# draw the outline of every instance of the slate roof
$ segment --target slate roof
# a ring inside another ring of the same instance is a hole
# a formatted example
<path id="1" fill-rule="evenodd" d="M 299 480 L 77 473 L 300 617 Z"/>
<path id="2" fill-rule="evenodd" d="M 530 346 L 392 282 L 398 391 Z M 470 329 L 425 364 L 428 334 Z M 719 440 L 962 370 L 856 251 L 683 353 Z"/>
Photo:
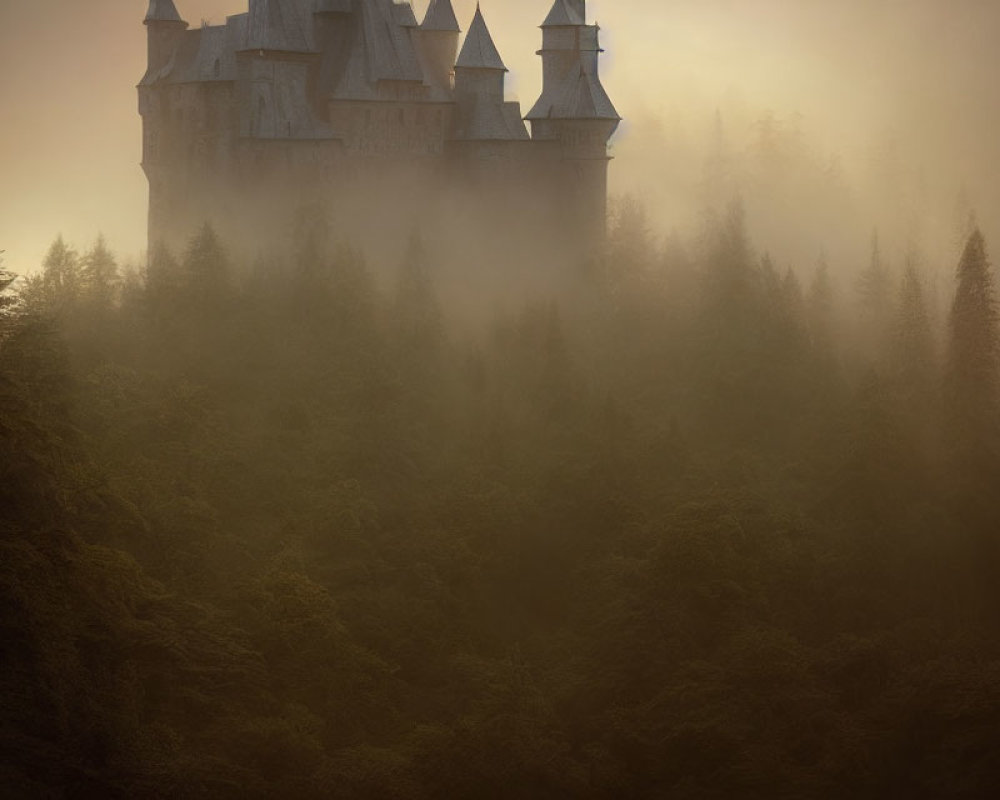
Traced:
<path id="1" fill-rule="evenodd" d="M 377 96 L 376 83 L 381 80 L 412 81 L 423 82 L 424 75 L 411 40 L 408 27 L 399 23 L 399 7 L 390 0 L 369 0 L 358 5 L 356 13 L 361 17 L 355 29 L 344 71 L 333 93 L 338 99 L 373 99 Z M 408 19 L 413 16 L 411 12 L 403 18 Z"/>
<path id="2" fill-rule="evenodd" d="M 496 69 L 506 71 L 506 68 L 491 37 L 480 9 L 478 5 L 471 25 L 456 63 L 456 68 Z"/>
<path id="3" fill-rule="evenodd" d="M 310 52 L 314 49 L 310 45 L 308 32 L 311 28 L 301 17 L 302 5 L 294 0 L 253 0 L 250 4 L 246 49 L 291 52 Z"/>
<path id="4" fill-rule="evenodd" d="M 401 3 L 393 3 L 392 8 L 394 21 L 399 25 L 406 27 L 417 27 L 418 25 L 412 6 L 408 1 Z"/>
<path id="5" fill-rule="evenodd" d="M 541 27 L 575 26 L 584 25 L 586 21 L 585 0 L 556 0 Z"/>
<path id="6" fill-rule="evenodd" d="M 596 119 L 617 120 L 621 119 L 596 74 L 589 73 L 582 64 L 578 68 L 571 70 L 557 86 L 545 90 L 527 115 L 526 119 Z"/>
<path id="7" fill-rule="evenodd" d="M 451 0 L 431 0 L 420 28 L 427 30 L 452 31 L 456 32 L 460 30 Z"/>
<path id="8" fill-rule="evenodd" d="M 182 21 L 180 16 L 174 4 L 173 0 L 150 0 L 149 6 L 145 17 L 144 22 L 159 21 L 171 21 L 178 22 Z"/>
<path id="9" fill-rule="evenodd" d="M 208 26 L 183 32 L 180 37 L 179 44 L 165 65 L 157 71 L 147 73 L 139 84 L 144 86 L 160 82 L 175 83 L 221 81 L 236 81 L 236 51 L 242 49 L 246 38 L 246 14 L 228 18 L 226 25 Z"/>
<path id="10" fill-rule="evenodd" d="M 457 132 L 456 139 L 468 141 L 497 141 L 526 140 L 530 138 L 521 116 L 519 102 L 502 102 L 481 96 L 472 96 L 466 102 L 460 116 L 460 128 Z"/>

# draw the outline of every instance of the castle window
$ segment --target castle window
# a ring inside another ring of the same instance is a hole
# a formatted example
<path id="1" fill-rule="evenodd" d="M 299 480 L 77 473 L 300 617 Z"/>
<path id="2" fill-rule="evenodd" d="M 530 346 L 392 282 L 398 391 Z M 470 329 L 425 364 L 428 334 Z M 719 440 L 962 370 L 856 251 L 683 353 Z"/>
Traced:
<path id="1" fill-rule="evenodd" d="M 404 109 L 397 109 L 396 114 L 396 121 L 398 125 L 403 125 L 405 121 L 405 114 Z"/>
<path id="2" fill-rule="evenodd" d="M 215 79 L 221 77 L 221 63 L 220 59 L 215 59 L 213 70 Z"/>

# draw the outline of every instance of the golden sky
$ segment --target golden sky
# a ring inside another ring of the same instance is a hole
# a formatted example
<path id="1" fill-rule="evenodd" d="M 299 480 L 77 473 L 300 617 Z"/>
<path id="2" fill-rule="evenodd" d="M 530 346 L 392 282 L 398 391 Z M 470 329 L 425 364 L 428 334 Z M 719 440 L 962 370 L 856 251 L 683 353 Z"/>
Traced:
<path id="1" fill-rule="evenodd" d="M 952 195 L 964 184 L 978 200 L 981 216 L 1000 209 L 1000 45 L 1000 3 L 995 0 L 589 0 L 588 16 L 602 26 L 604 83 L 626 121 L 614 143 L 613 189 L 634 191 L 655 203 L 671 173 L 659 166 L 670 159 L 656 139 L 663 119 L 697 137 L 716 108 L 770 109 L 783 118 L 798 113 L 819 146 L 853 163 L 881 137 L 893 136 L 904 156 L 928 172 L 930 185 Z M 140 167 L 140 130 L 135 88 L 145 64 L 144 0 L 0 0 L 0 164 L 4 174 L 0 201 L 0 249 L 6 249 L 6 266 L 23 272 L 36 268 L 49 242 L 60 232 L 79 248 L 86 248 L 100 231 L 124 258 L 138 259 L 145 240 L 146 186 Z M 509 70 L 508 91 L 528 110 L 540 85 L 539 26 L 551 0 L 483 0 L 483 12 Z M 216 24 L 247 7 L 241 0 L 174 0 L 182 16 L 194 26 L 205 19 Z M 453 0 L 461 27 L 468 28 L 475 0 Z M 415 0 L 416 14 L 421 18 L 428 0 Z"/>

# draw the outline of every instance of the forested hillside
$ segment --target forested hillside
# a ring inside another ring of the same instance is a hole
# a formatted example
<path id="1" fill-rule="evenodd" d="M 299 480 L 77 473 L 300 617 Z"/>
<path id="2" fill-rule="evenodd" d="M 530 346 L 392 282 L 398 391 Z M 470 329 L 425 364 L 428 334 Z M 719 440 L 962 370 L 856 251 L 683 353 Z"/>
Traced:
<path id="1" fill-rule="evenodd" d="M 1000 493 L 1000 358 L 993 279 L 982 235 L 970 229 L 941 320 L 932 314 L 918 258 L 889 259 L 876 245 L 860 285 L 843 291 L 824 262 L 787 269 L 752 249 L 739 205 L 709 220 L 699 241 L 655 243 L 637 205 L 622 205 L 605 251 L 567 275 L 563 292 L 528 298 L 471 326 L 443 301 L 433 244 L 413 237 L 395 266 L 376 272 L 360 252 L 306 236 L 273 263 L 238 264 L 208 226 L 180 254 L 157 249 L 143 275 L 124 275 L 103 240 L 81 255 L 57 239 L 17 314 L 0 318 L 0 781 L 5 797 L 532 798 L 982 798 L 1000 789 Z"/>

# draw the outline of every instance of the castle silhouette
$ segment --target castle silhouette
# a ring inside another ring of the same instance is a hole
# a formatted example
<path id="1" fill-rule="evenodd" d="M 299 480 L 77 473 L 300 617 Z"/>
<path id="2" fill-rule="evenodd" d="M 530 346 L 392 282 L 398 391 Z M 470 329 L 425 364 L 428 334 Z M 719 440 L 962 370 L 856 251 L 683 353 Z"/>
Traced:
<path id="1" fill-rule="evenodd" d="M 349 209 L 365 206 L 364 214 L 389 214 L 405 204 L 420 206 L 437 188 L 461 186 L 493 213 L 496 197 L 511 205 L 522 205 L 559 235 L 587 244 L 604 234 L 609 141 L 621 119 L 598 78 L 598 26 L 585 23 L 585 0 L 555 0 L 542 25 L 543 90 L 525 118 L 518 103 L 504 100 L 505 66 L 478 7 L 459 51 L 460 29 L 450 0 L 432 0 L 419 24 L 410 4 L 383 0 L 250 0 L 247 12 L 227 17 L 225 24 L 189 28 L 172 0 L 151 0 L 144 22 L 148 36 L 148 68 L 138 87 L 143 129 L 142 165 L 149 182 L 149 241 L 179 245 L 205 220 L 241 219 L 244 231 L 261 232 L 288 210 L 293 197 Z"/>

